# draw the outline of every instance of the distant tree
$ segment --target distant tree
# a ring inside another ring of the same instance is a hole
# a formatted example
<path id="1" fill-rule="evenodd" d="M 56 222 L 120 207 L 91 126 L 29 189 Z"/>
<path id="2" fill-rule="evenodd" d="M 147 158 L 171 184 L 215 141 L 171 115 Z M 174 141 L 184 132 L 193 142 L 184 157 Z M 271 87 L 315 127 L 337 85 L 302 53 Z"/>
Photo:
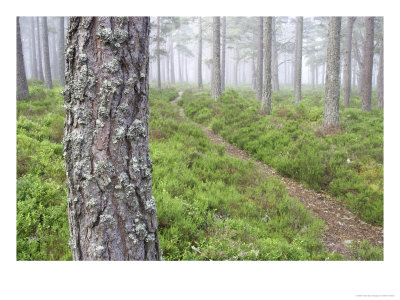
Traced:
<path id="1" fill-rule="evenodd" d="M 302 71 L 302 52 L 303 36 L 302 38 L 303 32 L 303 17 L 297 17 L 296 28 L 296 38 L 295 59 L 295 83 L 294 87 L 295 101 L 297 105 L 300 101 L 301 99 L 301 93 L 302 75 L 301 77 Z"/>
<path id="2" fill-rule="evenodd" d="M 271 112 L 271 88 L 272 90 L 271 81 L 271 67 L 272 35 L 272 17 L 265 17 L 264 32 L 264 68 L 263 93 L 261 103 L 261 112 L 264 112 L 269 115 Z"/>
<path id="3" fill-rule="evenodd" d="M 47 17 L 41 17 L 42 37 L 43 51 L 44 67 L 45 83 L 46 89 L 52 89 L 52 80 L 51 71 L 50 58 L 49 51 L 48 32 L 47 21 Z"/>
<path id="4" fill-rule="evenodd" d="M 379 55 L 379 68 L 377 82 L 377 100 L 378 108 L 383 109 L 384 105 L 384 51 L 383 38 L 381 42 L 382 43 L 380 48 Z"/>
<path id="5" fill-rule="evenodd" d="M 64 28 L 64 17 L 59 17 L 58 20 L 59 43 L 58 47 L 59 49 L 59 57 L 58 55 L 59 61 L 59 70 L 60 86 L 63 87 L 65 86 L 65 49 Z"/>
<path id="6" fill-rule="evenodd" d="M 17 100 L 29 99 L 29 91 L 26 77 L 24 61 L 24 58 L 22 46 L 21 34 L 19 21 L 19 17 L 18 16 L 16 20 L 17 32 L 17 72 L 16 76 L 17 86 Z"/>
<path id="7" fill-rule="evenodd" d="M 275 92 L 279 92 L 280 88 L 279 87 L 279 79 L 278 74 L 279 74 L 278 53 L 277 49 L 276 32 L 276 17 L 272 17 L 272 53 L 271 51 L 272 59 L 272 63 L 271 61 L 272 67 L 272 90 Z"/>
<path id="8" fill-rule="evenodd" d="M 198 47 L 198 89 L 201 90 L 203 89 L 202 74 L 202 19 L 203 18 L 199 17 L 199 28 Z"/>
<path id="9" fill-rule="evenodd" d="M 367 17 L 365 21 L 365 34 L 364 57 L 364 69 L 363 76 L 364 80 L 363 87 L 362 106 L 362 110 L 367 111 L 371 111 L 371 102 L 372 80 L 373 59 L 374 51 L 374 17 Z"/>
<path id="10" fill-rule="evenodd" d="M 161 81 L 160 56 L 160 17 L 157 17 L 157 54 L 156 52 L 157 60 L 157 76 L 158 88 L 160 91 L 161 87 Z"/>
<path id="11" fill-rule="evenodd" d="M 256 91 L 256 100 L 261 101 L 262 97 L 263 77 L 263 26 L 264 20 L 263 22 L 263 17 L 258 17 L 258 38 L 257 59 L 257 70 Z"/>
<path id="12" fill-rule="evenodd" d="M 325 90 L 325 103 L 322 124 L 324 128 L 336 128 L 339 124 L 339 107 L 340 85 L 339 75 L 340 71 L 340 41 L 341 21 L 341 17 L 330 17 L 328 39 L 327 58 L 326 77 Z"/>
<path id="13" fill-rule="evenodd" d="M 64 148 L 67 179 L 67 193 L 72 255 L 74 260 L 161 260 L 158 236 L 158 228 L 155 201 L 152 195 L 152 162 L 149 155 L 148 106 L 149 84 L 148 80 L 149 60 L 149 43 L 150 21 L 149 17 L 71 17 L 67 38 L 66 61 L 66 88 L 64 94 L 64 104 L 66 111 L 64 135 Z M 101 61 L 97 56 L 101 52 Z"/>
<path id="14" fill-rule="evenodd" d="M 35 34 L 34 17 L 32 17 L 30 18 L 31 32 L 31 43 L 32 61 L 32 75 L 34 79 L 38 79 L 38 68 L 37 64 L 36 45 Z"/>
<path id="15" fill-rule="evenodd" d="M 170 58 L 170 79 L 172 84 L 175 84 L 175 76 L 174 59 L 174 48 L 173 35 L 171 30 L 170 35 L 170 46 L 169 50 Z"/>
<path id="16" fill-rule="evenodd" d="M 226 42 L 226 19 L 225 15 L 222 19 L 222 41 L 221 60 L 221 91 L 223 92 L 225 89 L 225 60 Z"/>
<path id="17" fill-rule="evenodd" d="M 39 17 L 36 17 L 37 34 L 38 50 L 37 57 L 38 55 L 38 78 L 42 81 L 44 81 L 42 58 L 42 54 L 41 39 L 39 21 Z"/>
<path id="18" fill-rule="evenodd" d="M 212 97 L 215 99 L 221 95 L 221 80 L 220 57 L 220 17 L 213 17 L 213 82 Z"/>
<path id="19" fill-rule="evenodd" d="M 347 19 L 346 38 L 346 42 L 344 56 L 344 60 L 343 81 L 344 85 L 343 90 L 343 105 L 346 107 L 350 106 L 349 105 L 349 101 L 351 94 L 351 62 L 352 42 L 352 38 L 353 26 L 356 19 L 355 17 L 348 17 Z"/>

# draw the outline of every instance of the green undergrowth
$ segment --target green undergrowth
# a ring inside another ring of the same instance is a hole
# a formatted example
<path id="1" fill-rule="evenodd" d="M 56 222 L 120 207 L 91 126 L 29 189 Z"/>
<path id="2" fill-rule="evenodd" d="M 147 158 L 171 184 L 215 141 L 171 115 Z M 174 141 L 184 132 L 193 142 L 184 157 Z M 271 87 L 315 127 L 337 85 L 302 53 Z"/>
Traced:
<path id="1" fill-rule="evenodd" d="M 324 95 L 322 90 L 308 91 L 304 92 L 302 101 L 296 107 L 292 94 L 287 90 L 272 95 L 272 114 L 268 116 L 259 113 L 259 103 L 253 100 L 254 92 L 250 89 L 233 90 L 229 88 L 216 102 L 209 97 L 209 91 L 198 92 L 186 90 L 179 104 L 184 106 L 186 115 L 193 120 L 207 126 L 231 143 L 243 149 L 257 159 L 275 168 L 280 174 L 302 181 L 315 190 L 324 190 L 342 201 L 361 218 L 370 224 L 383 225 L 383 112 L 374 108 L 371 112 L 361 111 L 361 98 L 355 97 L 351 98 L 350 108 L 344 109 L 340 106 L 340 132 L 326 133 L 320 127 L 322 119 Z"/>

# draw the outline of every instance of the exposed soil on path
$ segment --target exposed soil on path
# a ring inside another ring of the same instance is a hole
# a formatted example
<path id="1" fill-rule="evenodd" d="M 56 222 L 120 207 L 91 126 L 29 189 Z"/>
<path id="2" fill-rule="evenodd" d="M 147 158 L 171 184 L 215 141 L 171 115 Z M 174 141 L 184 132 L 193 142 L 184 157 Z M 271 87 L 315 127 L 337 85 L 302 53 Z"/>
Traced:
<path id="1" fill-rule="evenodd" d="M 359 242 L 363 240 L 368 240 L 371 244 L 383 246 L 383 228 L 368 224 L 360 219 L 337 200 L 324 193 L 319 193 L 292 179 L 281 176 L 271 167 L 250 157 L 247 153 L 237 147 L 232 145 L 214 133 L 208 128 L 196 123 L 210 139 L 212 143 L 225 146 L 228 155 L 247 161 L 249 160 L 255 163 L 261 173 L 278 178 L 286 185 L 289 195 L 298 198 L 307 208 L 315 216 L 325 222 L 326 228 L 323 239 L 324 246 L 330 252 L 335 253 L 339 253 L 348 258 L 352 256 L 347 249 L 346 245 L 350 244 L 352 240 Z M 179 96 L 174 100 L 170 102 L 176 106 L 183 92 L 179 92 Z M 179 107 L 179 115 L 185 118 L 183 108 Z"/>

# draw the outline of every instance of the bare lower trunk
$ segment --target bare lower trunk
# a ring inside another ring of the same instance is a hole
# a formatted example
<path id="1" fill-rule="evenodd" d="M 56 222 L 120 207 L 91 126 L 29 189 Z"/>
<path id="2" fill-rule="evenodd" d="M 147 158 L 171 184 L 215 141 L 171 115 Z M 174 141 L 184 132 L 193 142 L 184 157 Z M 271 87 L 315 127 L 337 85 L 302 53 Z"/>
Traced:
<path id="1" fill-rule="evenodd" d="M 271 112 L 271 92 L 272 88 L 271 83 L 271 64 L 272 30 L 272 17 L 265 17 L 264 32 L 265 39 L 264 46 L 264 72 L 263 89 L 263 93 L 261 103 L 261 111 L 269 115 Z"/>
<path id="2" fill-rule="evenodd" d="M 60 86 L 63 87 L 65 86 L 65 48 L 64 29 L 64 17 L 59 17 L 59 29 L 58 27 L 59 35 L 59 72 L 60 82 Z"/>
<path id="3" fill-rule="evenodd" d="M 199 31 L 198 50 L 198 74 L 197 72 L 198 78 L 198 89 L 201 90 L 203 89 L 202 74 L 202 20 L 200 16 L 199 18 Z"/>
<path id="4" fill-rule="evenodd" d="M 16 20 L 17 32 L 17 37 L 16 41 L 17 45 L 17 71 L 16 78 L 17 86 L 16 84 L 17 92 L 17 100 L 29 99 L 29 91 L 26 76 L 24 61 L 24 57 L 23 53 L 21 36 L 20 29 L 19 18 L 18 16 Z"/>
<path id="5" fill-rule="evenodd" d="M 34 18 L 32 17 L 30 18 L 31 22 L 31 45 L 32 63 L 32 76 L 34 79 L 38 79 L 37 61 L 36 56 L 37 58 L 36 49 L 35 30 L 34 22 Z"/>
<path id="6" fill-rule="evenodd" d="M 161 69 L 160 62 L 160 17 L 157 17 L 157 55 L 156 53 L 157 59 L 157 86 L 160 91 L 161 88 L 161 72 L 160 67 Z"/>
<path id="7" fill-rule="evenodd" d="M 173 41 L 172 32 L 170 35 L 170 57 L 171 55 L 170 62 L 170 68 L 171 76 L 170 74 L 171 83 L 174 84 L 175 84 L 175 79 L 174 62 L 174 54 Z"/>
<path id="8" fill-rule="evenodd" d="M 52 77 L 54 79 L 59 79 L 59 63 L 57 51 L 57 36 L 56 32 L 55 32 L 51 34 L 51 53 L 52 51 L 51 57 Z M 52 18 L 52 22 L 51 23 L 53 24 L 54 28 L 56 28 L 55 23 L 55 18 Z"/>
<path id="9" fill-rule="evenodd" d="M 302 80 L 301 76 L 302 72 L 302 49 L 303 37 L 302 39 L 303 31 L 303 17 L 297 17 L 296 34 L 296 39 L 295 60 L 295 73 L 294 71 L 295 77 L 294 92 L 296 105 L 300 102 L 301 98 L 301 86 Z"/>
<path id="10" fill-rule="evenodd" d="M 383 109 L 384 105 L 384 51 L 383 38 L 382 41 L 382 45 L 380 51 L 379 65 L 379 69 L 377 81 L 377 92 L 378 90 L 377 97 L 377 102 L 378 108 Z"/>
<path id="11" fill-rule="evenodd" d="M 222 36 L 222 40 L 221 67 L 221 91 L 223 92 L 225 89 L 225 60 L 226 42 L 226 17 L 223 17 Z"/>
<path id="12" fill-rule="evenodd" d="M 215 99 L 221 95 L 221 80 L 220 59 L 220 17 L 213 17 L 213 78 L 213 86 L 212 95 Z"/>
<path id="13" fill-rule="evenodd" d="M 45 83 L 46 89 L 52 89 L 52 84 L 51 67 L 50 62 L 49 47 L 48 36 L 47 21 L 47 17 L 41 17 L 42 38 L 43 49 L 44 69 Z"/>
<path id="14" fill-rule="evenodd" d="M 237 46 L 235 49 L 235 56 L 236 58 L 234 62 L 234 87 L 237 88 L 238 86 L 238 71 L 239 55 L 239 49 Z"/>
<path id="15" fill-rule="evenodd" d="M 348 17 L 347 20 L 346 39 L 346 43 L 344 55 L 344 59 L 343 80 L 343 104 L 346 108 L 347 107 L 349 106 L 349 102 L 351 95 L 351 60 L 352 42 L 352 38 L 353 26 L 356 18 L 354 17 Z"/>
<path id="16" fill-rule="evenodd" d="M 64 105 L 66 112 L 64 135 L 64 151 L 67 176 L 68 208 L 71 240 L 70 244 L 74 260 L 161 260 L 161 252 L 159 248 L 155 200 L 152 194 L 152 162 L 149 156 L 148 107 L 148 99 L 149 37 L 150 23 L 149 17 L 95 17 L 71 17 L 67 38 L 66 63 L 66 87 L 64 95 Z"/>
<path id="17" fill-rule="evenodd" d="M 362 106 L 362 110 L 367 111 L 371 111 L 371 102 L 372 80 L 373 58 L 374 26 L 374 17 L 367 17 L 365 24 L 366 35 L 364 51 L 364 60 L 363 83 L 363 89 Z"/>
<path id="18" fill-rule="evenodd" d="M 37 53 L 38 59 L 38 78 L 42 81 L 44 81 L 43 69 L 42 58 L 42 54 L 41 39 L 39 21 L 39 17 L 36 17 L 37 33 L 38 51 L 38 55 Z"/>
<path id="19" fill-rule="evenodd" d="M 272 72 L 272 90 L 275 92 L 279 92 L 280 88 L 279 87 L 278 66 L 278 55 L 276 41 L 276 30 L 275 25 L 276 17 L 273 17 L 272 22 L 272 63 Z"/>
<path id="20" fill-rule="evenodd" d="M 329 25 L 327 59 L 326 79 L 325 90 L 325 102 L 322 125 L 326 128 L 334 128 L 339 126 L 339 107 L 340 85 L 339 72 L 340 74 L 340 41 L 341 21 L 341 17 L 331 17 Z"/>
<path id="21" fill-rule="evenodd" d="M 263 78 L 263 17 L 258 17 L 258 40 L 257 61 L 257 68 L 256 93 L 256 100 L 261 101 L 262 96 Z"/>

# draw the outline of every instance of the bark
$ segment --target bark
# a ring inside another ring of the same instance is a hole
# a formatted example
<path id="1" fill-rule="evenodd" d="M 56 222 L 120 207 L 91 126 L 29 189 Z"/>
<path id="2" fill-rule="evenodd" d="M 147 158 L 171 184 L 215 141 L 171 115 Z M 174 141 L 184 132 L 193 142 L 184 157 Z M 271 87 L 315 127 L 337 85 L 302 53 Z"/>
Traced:
<path id="1" fill-rule="evenodd" d="M 383 41 L 382 39 L 382 43 L 379 56 L 379 69 L 377 81 L 377 102 L 378 108 L 383 109 L 384 105 L 384 48 Z"/>
<path id="2" fill-rule="evenodd" d="M 19 17 L 18 16 L 16 20 L 17 32 L 17 37 L 16 41 L 17 45 L 17 71 L 16 78 L 17 86 L 16 84 L 17 92 L 17 100 L 29 99 L 29 91 L 27 82 L 24 62 L 24 58 L 22 46 L 21 33 L 19 21 Z"/>
<path id="3" fill-rule="evenodd" d="M 297 105 L 300 102 L 301 98 L 301 91 L 302 75 L 301 77 L 302 71 L 302 49 L 303 37 L 302 39 L 303 31 L 303 17 L 297 17 L 296 34 L 295 60 L 294 85 L 294 89 L 295 101 Z"/>
<path id="4" fill-rule="evenodd" d="M 213 17 L 213 85 L 212 98 L 213 96 L 215 101 L 222 93 L 221 88 L 221 80 L 220 57 L 220 17 Z"/>
<path id="5" fill-rule="evenodd" d="M 256 69 L 254 56 L 252 56 L 251 64 L 252 72 L 252 80 L 251 85 L 253 90 L 257 90 L 256 89 L 257 74 Z"/>
<path id="6" fill-rule="evenodd" d="M 188 70 L 187 63 L 187 59 L 186 55 L 184 59 L 185 63 L 185 81 L 188 82 Z"/>
<path id="7" fill-rule="evenodd" d="M 43 69 L 42 58 L 42 54 L 41 39 L 39 21 L 39 17 L 36 17 L 37 33 L 38 51 L 37 55 L 38 57 L 38 78 L 42 81 L 44 81 Z"/>
<path id="8" fill-rule="evenodd" d="M 271 92 L 272 88 L 271 81 L 271 73 L 272 39 L 272 17 L 265 17 L 264 32 L 265 39 L 264 46 L 264 68 L 263 93 L 261 103 L 261 112 L 265 113 L 269 115 L 271 112 Z"/>
<path id="9" fill-rule="evenodd" d="M 34 79 L 38 79 L 38 73 L 37 60 L 36 47 L 35 32 L 34 19 L 35 18 L 31 17 L 31 41 L 32 45 L 31 49 L 32 53 L 32 74 Z"/>
<path id="10" fill-rule="evenodd" d="M 327 58 L 326 79 L 325 92 L 325 103 L 322 124 L 324 128 L 334 128 L 339 126 L 339 107 L 340 85 L 339 72 L 340 74 L 340 41 L 341 21 L 341 17 L 330 17 L 328 39 Z"/>
<path id="11" fill-rule="evenodd" d="M 179 49 L 178 50 L 178 70 L 179 82 L 182 82 L 183 81 L 182 72 L 182 68 L 181 53 Z"/>
<path id="12" fill-rule="evenodd" d="M 65 86 L 65 48 L 64 29 L 64 17 L 59 17 L 59 29 L 58 27 L 59 35 L 59 46 L 58 44 L 59 50 L 59 72 L 60 82 L 60 86 L 63 87 Z"/>
<path id="13" fill-rule="evenodd" d="M 318 87 L 318 78 L 319 80 L 318 71 L 318 65 L 315 65 L 315 86 Z"/>
<path id="14" fill-rule="evenodd" d="M 199 18 L 199 30 L 198 49 L 198 74 L 197 72 L 198 78 L 198 89 L 201 90 L 203 89 L 202 74 L 202 20 L 200 16 Z"/>
<path id="15" fill-rule="evenodd" d="M 175 79 L 174 62 L 174 53 L 172 32 L 170 34 L 170 56 L 171 54 L 170 63 L 170 68 L 171 76 L 170 74 L 171 83 L 174 84 L 175 84 Z"/>
<path id="16" fill-rule="evenodd" d="M 48 37 L 47 22 L 47 17 L 41 17 L 42 38 L 43 49 L 44 69 L 45 83 L 46 89 L 52 89 L 52 83 L 51 68 L 50 64 L 49 45 Z"/>
<path id="17" fill-rule="evenodd" d="M 239 49 L 236 45 L 235 50 L 235 54 L 234 71 L 234 87 L 237 88 L 238 86 L 238 71 L 239 55 Z"/>
<path id="18" fill-rule="evenodd" d="M 278 56 L 276 38 L 276 27 L 275 25 L 276 21 L 276 17 L 273 17 L 272 20 L 272 63 L 272 89 L 275 93 L 280 91 L 279 84 L 279 73 Z"/>
<path id="19" fill-rule="evenodd" d="M 365 25 L 366 31 L 366 35 L 364 51 L 364 60 L 363 83 L 363 89 L 362 106 L 362 110 L 367 111 L 371 111 L 371 101 L 372 81 L 373 59 L 373 52 L 374 44 L 373 46 L 374 38 L 374 17 L 367 17 Z"/>
<path id="20" fill-rule="evenodd" d="M 361 94 L 363 90 L 363 81 L 364 83 L 363 77 L 364 67 L 364 63 L 362 60 L 362 59 L 358 46 L 357 40 L 355 37 L 353 40 L 352 38 L 353 44 L 353 50 L 355 58 L 357 62 L 358 68 L 357 78 L 357 82 L 358 94 Z"/>
<path id="21" fill-rule="evenodd" d="M 263 78 L 263 22 L 263 17 L 258 17 L 258 41 L 257 62 L 257 70 L 256 91 L 256 100 L 261 101 L 262 96 Z"/>
<path id="22" fill-rule="evenodd" d="M 348 17 L 347 20 L 346 37 L 344 57 L 343 81 L 343 104 L 346 108 L 347 107 L 349 106 L 349 102 L 351 95 L 351 60 L 352 42 L 352 38 L 353 26 L 356 18 L 354 17 Z"/>
<path id="23" fill-rule="evenodd" d="M 222 31 L 222 40 L 221 67 L 221 91 L 223 92 L 225 89 L 225 60 L 226 42 L 226 17 L 223 17 L 223 22 Z"/>
<path id="24" fill-rule="evenodd" d="M 160 91 L 161 87 L 161 78 L 160 61 L 160 17 L 157 17 L 157 78 L 158 88 Z"/>
<path id="25" fill-rule="evenodd" d="M 56 43 L 57 37 L 57 33 L 55 32 L 54 31 L 51 35 L 51 48 L 52 52 L 51 56 L 51 60 L 52 74 L 54 79 L 58 79 L 59 73 L 59 67 L 58 69 L 59 63 L 57 51 L 57 41 Z M 56 18 L 52 18 L 53 20 L 53 22 L 51 22 L 54 26 L 54 19 Z"/>
<path id="26" fill-rule="evenodd" d="M 314 89 L 315 89 L 315 69 L 314 71 L 315 67 L 314 64 L 312 64 L 310 65 L 311 77 L 311 88 Z"/>
<path id="27" fill-rule="evenodd" d="M 74 260 L 161 260 L 161 252 L 159 247 L 155 201 L 152 195 L 152 162 L 149 156 L 148 105 L 149 36 L 150 24 L 150 17 L 71 17 L 67 38 L 66 61 L 66 88 L 64 94 L 64 106 L 66 110 L 66 117 L 64 133 L 64 149 L 67 180 L 67 197 L 71 240 L 70 244 Z"/>

